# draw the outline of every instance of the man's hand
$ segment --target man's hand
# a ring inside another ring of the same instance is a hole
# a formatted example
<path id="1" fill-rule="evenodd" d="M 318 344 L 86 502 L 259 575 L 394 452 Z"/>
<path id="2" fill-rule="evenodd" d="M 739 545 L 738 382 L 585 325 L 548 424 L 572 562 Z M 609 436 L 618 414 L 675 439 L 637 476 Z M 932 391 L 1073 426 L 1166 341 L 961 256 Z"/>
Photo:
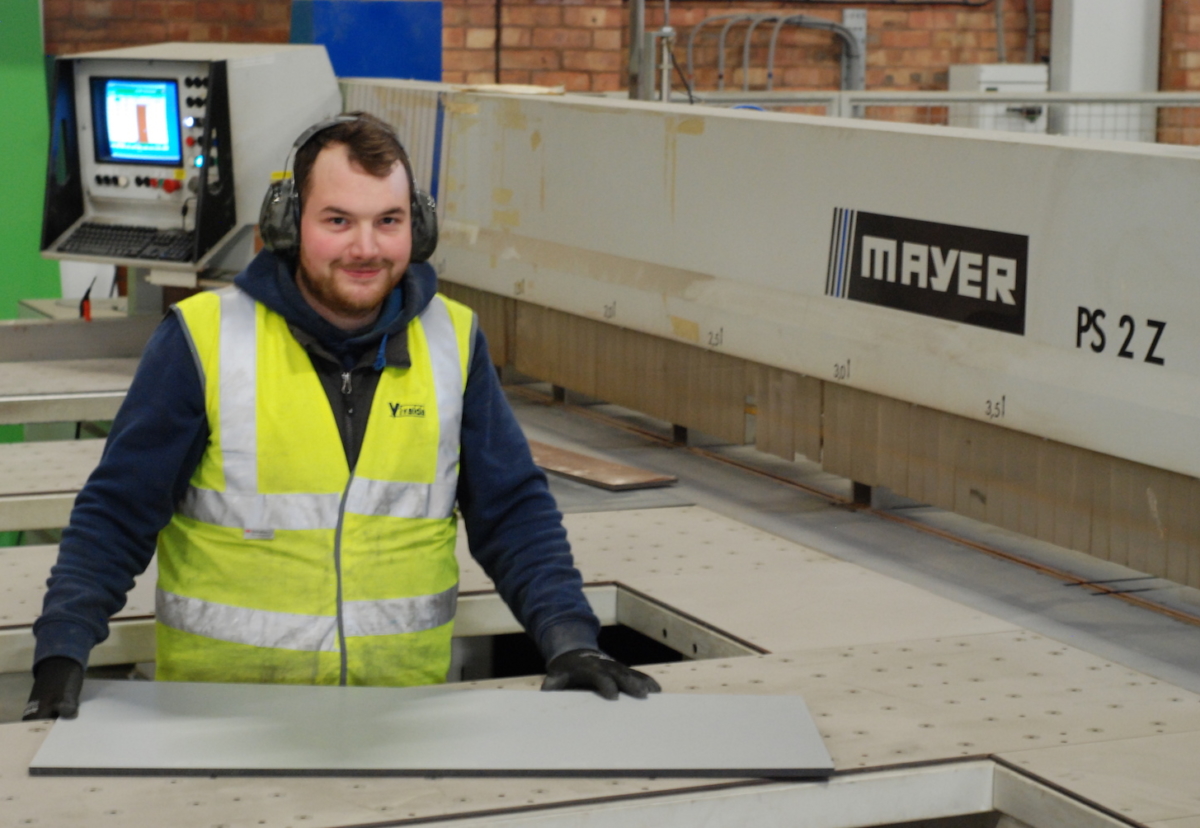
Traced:
<path id="1" fill-rule="evenodd" d="M 608 700 L 617 700 L 620 691 L 637 698 L 646 698 L 649 693 L 661 691 L 661 687 L 652 677 L 624 665 L 597 650 L 585 649 L 575 649 L 557 656 L 547 666 L 547 675 L 541 688 L 544 692 L 571 689 L 591 689 Z"/>
<path id="2" fill-rule="evenodd" d="M 73 719 L 77 714 L 84 675 L 84 668 L 73 659 L 65 657 L 50 657 L 39 663 L 35 670 L 35 681 L 22 720 L 52 719 L 60 717 Z"/>

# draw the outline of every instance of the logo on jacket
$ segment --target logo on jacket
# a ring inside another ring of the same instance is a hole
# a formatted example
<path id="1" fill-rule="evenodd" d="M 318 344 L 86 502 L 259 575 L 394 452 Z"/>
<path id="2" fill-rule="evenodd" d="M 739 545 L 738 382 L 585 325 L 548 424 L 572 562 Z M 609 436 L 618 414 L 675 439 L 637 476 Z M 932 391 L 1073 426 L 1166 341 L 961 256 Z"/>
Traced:
<path id="1" fill-rule="evenodd" d="M 836 208 L 834 212 L 826 288 L 829 295 L 1016 334 L 1024 334 L 1028 248 L 1029 236 Z"/>
<path id="2" fill-rule="evenodd" d="M 406 417 L 414 417 L 423 418 L 425 415 L 425 406 L 420 404 L 405 404 L 389 402 L 388 405 L 393 418 Z"/>

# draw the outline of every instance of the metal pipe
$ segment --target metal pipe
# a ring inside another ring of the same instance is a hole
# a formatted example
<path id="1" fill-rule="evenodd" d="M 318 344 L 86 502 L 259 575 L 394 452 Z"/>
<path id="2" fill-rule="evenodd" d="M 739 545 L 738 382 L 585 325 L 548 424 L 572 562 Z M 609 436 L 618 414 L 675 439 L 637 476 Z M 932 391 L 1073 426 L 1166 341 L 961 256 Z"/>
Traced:
<path id="1" fill-rule="evenodd" d="M 671 51 L 674 34 L 674 30 L 665 25 L 659 34 L 661 49 L 661 77 L 660 100 L 670 102 L 671 80 Z"/>
<path id="2" fill-rule="evenodd" d="M 752 37 L 755 29 L 761 23 L 778 19 L 778 15 L 768 14 L 756 18 L 751 21 L 744 38 L 743 53 L 743 90 L 748 91 L 750 87 L 749 84 L 749 79 Z"/>
<path id="3" fill-rule="evenodd" d="M 630 42 L 629 61 L 627 69 L 628 75 L 629 96 L 633 99 L 638 99 L 642 90 L 641 74 L 643 70 L 643 52 L 645 36 L 645 0 L 632 0 L 630 4 Z"/>
<path id="4" fill-rule="evenodd" d="M 722 29 L 718 42 L 718 91 L 723 91 L 725 83 L 725 47 L 726 39 L 729 29 L 736 23 L 742 20 L 753 19 L 755 15 L 750 15 L 744 14 L 733 17 Z"/>
<path id="5" fill-rule="evenodd" d="M 1026 40 L 1026 63 L 1034 63 L 1036 59 L 1036 42 L 1037 32 L 1036 9 L 1036 0 L 1026 0 L 1026 13 L 1027 17 Z"/>
<path id="6" fill-rule="evenodd" d="M 832 32 L 843 41 L 841 60 L 842 66 L 842 89 L 859 90 L 865 88 L 865 48 L 853 32 L 841 24 L 808 15 L 793 15 L 781 16 L 777 13 L 765 13 L 749 14 L 744 13 L 712 16 L 694 25 L 689 34 L 687 52 L 687 72 L 689 80 L 695 77 L 694 51 L 695 43 L 705 25 L 714 22 L 725 21 L 718 37 L 718 74 L 717 91 L 724 91 L 726 75 L 726 44 L 729 31 L 741 22 L 750 21 L 743 45 L 743 91 L 749 91 L 749 68 L 753 33 L 759 24 L 771 21 L 775 23 L 768 49 L 766 89 L 773 90 L 774 64 L 778 38 L 783 26 L 789 24 Z"/>
<path id="7" fill-rule="evenodd" d="M 770 92 L 773 88 L 774 66 L 777 40 L 781 30 L 790 18 L 788 17 L 782 17 L 776 23 L 773 30 L 768 49 L 767 68 L 767 79 L 766 90 Z"/>
<path id="8" fill-rule="evenodd" d="M 995 0 L 995 20 L 997 43 L 997 63 L 1003 63 L 1007 62 L 1006 51 L 1006 47 L 1004 35 L 1004 0 Z"/>
<path id="9" fill-rule="evenodd" d="M 843 45 L 841 60 L 842 64 L 842 89 L 860 90 L 865 87 L 865 55 L 863 46 L 853 32 L 843 25 L 820 18 L 804 15 L 792 15 L 780 22 L 802 27 L 828 31 L 842 39 Z M 773 78 L 774 56 L 774 40 L 768 50 L 768 78 Z"/>
<path id="10" fill-rule="evenodd" d="M 687 72 L 690 80 L 694 82 L 694 44 L 702 29 L 708 24 L 741 16 L 738 12 L 733 14 L 716 15 L 707 18 L 694 25 L 689 33 L 687 52 Z"/>
<path id="11" fill-rule="evenodd" d="M 638 80 L 638 92 L 637 99 L 642 100 L 653 100 L 656 81 L 655 65 L 657 50 L 657 32 L 646 32 L 643 36 L 643 42 Z"/>

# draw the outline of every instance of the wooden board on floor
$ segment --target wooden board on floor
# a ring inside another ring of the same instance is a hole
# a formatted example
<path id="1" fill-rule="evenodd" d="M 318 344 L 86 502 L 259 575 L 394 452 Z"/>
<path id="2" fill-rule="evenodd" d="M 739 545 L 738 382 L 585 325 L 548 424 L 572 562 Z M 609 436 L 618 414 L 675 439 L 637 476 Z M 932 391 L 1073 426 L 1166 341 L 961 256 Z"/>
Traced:
<path id="1" fill-rule="evenodd" d="M 674 484 L 678 479 L 674 476 L 659 474 L 635 467 L 608 461 L 534 441 L 529 441 L 535 464 L 545 470 L 591 485 L 613 491 L 660 487 Z"/>

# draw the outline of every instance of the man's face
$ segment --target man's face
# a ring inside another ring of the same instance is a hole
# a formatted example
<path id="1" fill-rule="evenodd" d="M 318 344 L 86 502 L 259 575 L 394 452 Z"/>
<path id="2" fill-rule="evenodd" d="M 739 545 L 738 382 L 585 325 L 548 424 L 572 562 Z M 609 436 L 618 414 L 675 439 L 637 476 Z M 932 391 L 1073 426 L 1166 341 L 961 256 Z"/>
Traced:
<path id="1" fill-rule="evenodd" d="M 370 324 L 377 318 L 382 303 L 401 278 L 409 262 L 412 247 L 409 182 L 403 165 L 398 162 L 386 178 L 372 176 L 351 160 L 344 144 L 332 144 L 318 154 L 308 178 L 308 191 L 301 203 L 299 264 L 296 281 L 303 296 L 320 315 L 339 328 L 350 330 Z"/>

